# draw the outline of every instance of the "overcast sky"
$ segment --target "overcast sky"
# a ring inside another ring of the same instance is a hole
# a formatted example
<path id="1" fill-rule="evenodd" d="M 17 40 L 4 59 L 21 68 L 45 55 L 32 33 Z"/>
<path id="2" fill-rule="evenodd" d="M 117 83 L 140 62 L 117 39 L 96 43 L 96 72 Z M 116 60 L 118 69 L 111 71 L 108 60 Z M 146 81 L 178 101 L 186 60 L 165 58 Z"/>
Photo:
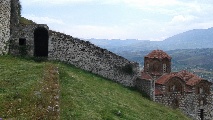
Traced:
<path id="1" fill-rule="evenodd" d="M 128 39 L 151 40 L 163 40 L 174 35 L 188 30 L 195 29 L 205 29 L 213 27 L 213 0 L 20 0 L 22 5 L 22 16 L 32 20 L 40 24 L 47 24 L 51 29 L 71 35 L 74 37 L 89 39 L 89 38 L 106 39 Z"/>

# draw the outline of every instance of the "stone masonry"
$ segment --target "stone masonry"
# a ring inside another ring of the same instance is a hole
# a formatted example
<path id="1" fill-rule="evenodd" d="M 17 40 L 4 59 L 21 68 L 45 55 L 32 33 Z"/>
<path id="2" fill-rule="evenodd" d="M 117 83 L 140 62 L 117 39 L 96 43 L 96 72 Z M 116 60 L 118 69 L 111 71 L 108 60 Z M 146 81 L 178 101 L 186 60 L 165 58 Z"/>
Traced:
<path id="1" fill-rule="evenodd" d="M 80 40 L 64 34 L 55 32 L 52 31 L 50 36 L 51 42 L 50 40 L 49 56 L 47 56 L 51 59 L 67 62 L 76 66 L 83 69 L 102 76 L 113 80 L 122 84 L 126 86 L 134 86 L 135 83 L 134 83 L 138 75 L 139 65 L 138 63 L 131 62 L 126 59 L 111 52 L 105 49 L 100 48 L 94 45 L 87 41 Z"/>
<path id="2" fill-rule="evenodd" d="M 48 59 L 53 60 L 57 60 L 65 62 L 76 66 L 80 68 L 91 72 L 102 76 L 115 81 L 122 84 L 126 86 L 133 86 L 135 85 L 135 81 L 138 76 L 139 72 L 139 64 L 134 62 L 131 62 L 126 59 L 111 52 L 105 49 L 100 48 L 90 43 L 91 42 L 81 40 L 65 34 L 53 31 L 49 31 L 49 36 L 48 55 Z M 40 25 L 34 24 L 36 25 L 20 25 L 15 29 L 11 39 L 10 52 L 12 54 L 17 55 L 21 54 L 20 53 L 19 47 L 20 49 L 19 40 L 20 38 L 25 39 L 26 39 L 26 47 L 27 55 L 32 56 L 33 56 L 34 48 L 34 32 L 36 28 L 42 27 L 48 30 L 48 27 L 45 25 Z"/>
<path id="3" fill-rule="evenodd" d="M 11 5 L 10 0 L 0 0 L 0 26 L 1 30 L 0 28 L 0 55 L 3 54 L 7 53 L 8 51 L 8 44 L 10 37 L 10 23 L 11 11 L 11 7 L 10 7 Z"/>
<path id="4" fill-rule="evenodd" d="M 41 27 L 47 29 L 45 30 L 49 30 L 48 26 L 44 24 L 33 24 L 27 25 L 19 24 L 18 26 L 13 28 L 13 30 L 10 41 L 10 54 L 16 55 L 20 55 L 21 53 L 20 48 L 23 47 L 19 45 L 19 39 L 26 39 L 26 43 L 25 47 L 26 51 L 26 55 L 31 56 L 35 55 L 34 54 L 34 32 L 36 28 L 40 28 Z"/>

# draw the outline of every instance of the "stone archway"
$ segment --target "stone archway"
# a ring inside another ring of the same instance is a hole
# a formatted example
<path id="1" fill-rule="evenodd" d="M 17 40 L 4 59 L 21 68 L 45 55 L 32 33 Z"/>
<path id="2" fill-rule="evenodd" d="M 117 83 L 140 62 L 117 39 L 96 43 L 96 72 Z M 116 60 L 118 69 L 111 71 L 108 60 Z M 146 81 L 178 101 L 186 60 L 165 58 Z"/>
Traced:
<path id="1" fill-rule="evenodd" d="M 49 37 L 48 30 L 46 28 L 42 27 L 39 27 L 35 29 L 34 34 L 34 57 L 48 57 L 48 41 Z"/>

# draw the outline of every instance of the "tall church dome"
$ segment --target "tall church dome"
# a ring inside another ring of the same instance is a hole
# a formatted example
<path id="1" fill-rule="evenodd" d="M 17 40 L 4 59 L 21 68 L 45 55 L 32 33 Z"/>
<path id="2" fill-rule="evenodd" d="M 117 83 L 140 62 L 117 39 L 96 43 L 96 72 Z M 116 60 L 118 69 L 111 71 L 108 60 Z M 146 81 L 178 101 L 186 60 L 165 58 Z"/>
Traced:
<path id="1" fill-rule="evenodd" d="M 153 50 L 153 51 L 144 57 L 144 72 L 145 72 L 151 75 L 152 76 L 154 76 L 159 77 L 165 73 L 170 73 L 171 71 L 171 59 L 172 59 L 168 54 L 161 50 Z"/>
<path id="2" fill-rule="evenodd" d="M 150 58 L 154 59 L 153 58 L 161 59 L 168 58 L 166 59 L 171 59 L 171 58 L 168 54 L 161 50 L 153 50 L 152 52 L 145 56 L 145 58 Z"/>

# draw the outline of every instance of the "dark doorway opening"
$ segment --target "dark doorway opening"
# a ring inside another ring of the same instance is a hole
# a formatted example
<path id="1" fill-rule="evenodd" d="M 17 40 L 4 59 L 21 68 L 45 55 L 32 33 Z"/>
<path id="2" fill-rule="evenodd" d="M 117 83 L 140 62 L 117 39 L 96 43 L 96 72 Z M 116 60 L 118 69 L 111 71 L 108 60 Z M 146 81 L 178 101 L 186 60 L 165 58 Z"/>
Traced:
<path id="1" fill-rule="evenodd" d="M 202 109 L 200 109 L 200 116 L 201 120 L 204 120 L 204 110 Z"/>
<path id="2" fill-rule="evenodd" d="M 26 46 L 26 39 L 24 38 L 20 38 L 19 41 L 19 45 L 22 46 Z"/>
<path id="3" fill-rule="evenodd" d="M 48 40 L 49 38 L 48 31 L 47 29 L 42 27 L 39 27 L 35 29 L 34 34 L 34 57 L 48 57 Z"/>
<path id="4" fill-rule="evenodd" d="M 172 108 L 176 109 L 179 108 L 179 103 L 178 99 L 174 99 L 172 102 Z"/>
<path id="5" fill-rule="evenodd" d="M 23 56 L 27 55 L 27 51 L 26 40 L 25 38 L 19 38 L 19 54 Z"/>

